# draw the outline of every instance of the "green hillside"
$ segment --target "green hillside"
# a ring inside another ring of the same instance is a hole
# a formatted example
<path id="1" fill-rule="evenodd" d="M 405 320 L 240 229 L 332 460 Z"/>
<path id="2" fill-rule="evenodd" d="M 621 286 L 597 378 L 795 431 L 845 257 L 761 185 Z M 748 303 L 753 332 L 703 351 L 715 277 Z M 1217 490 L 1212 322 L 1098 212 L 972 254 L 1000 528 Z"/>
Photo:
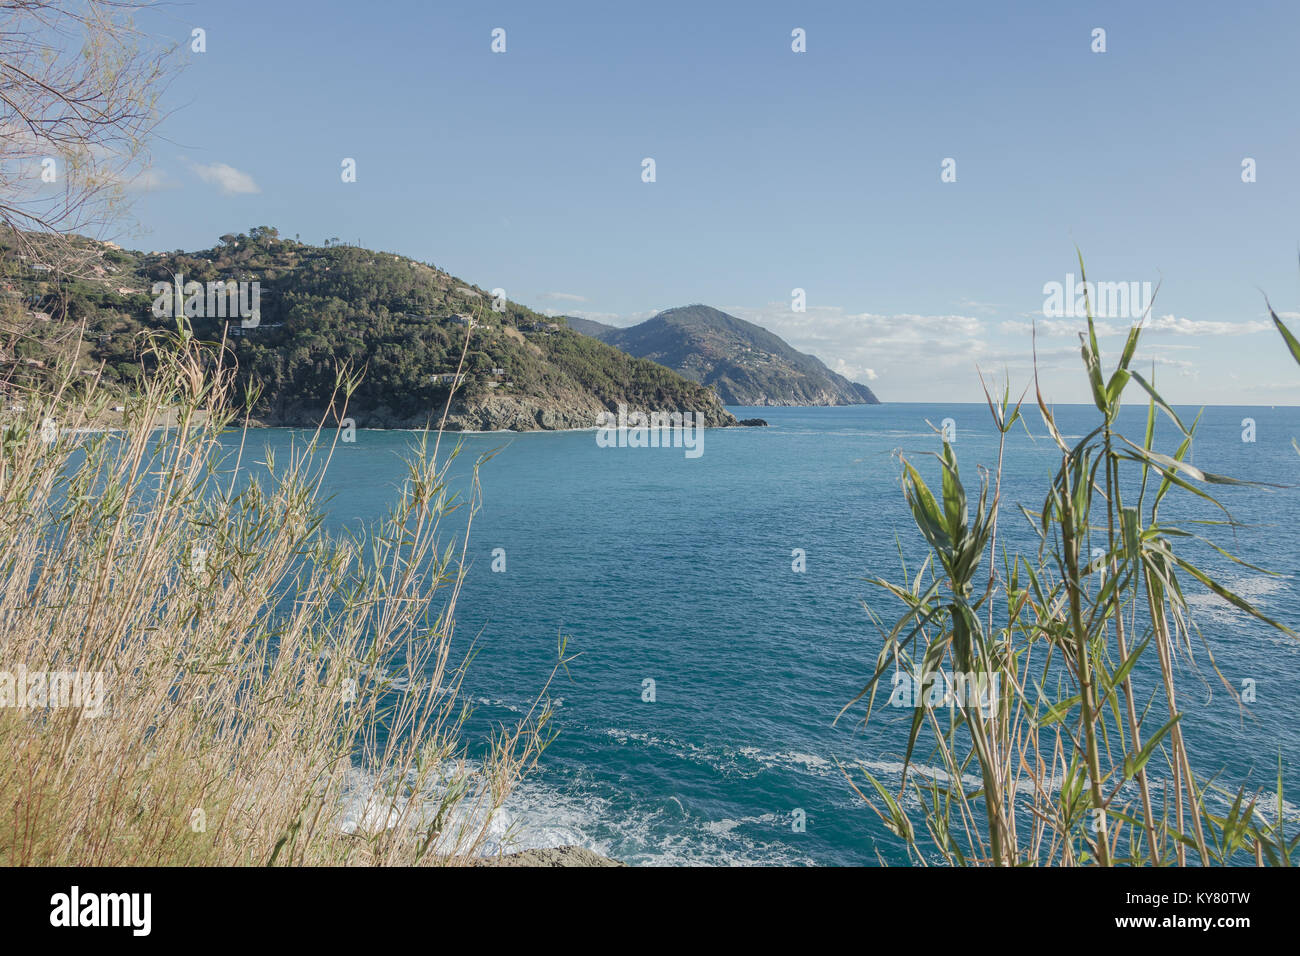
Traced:
<path id="1" fill-rule="evenodd" d="M 130 390 L 141 377 L 140 333 L 152 328 L 175 328 L 174 319 L 154 315 L 152 286 L 180 274 L 186 282 L 255 281 L 260 283 L 260 318 L 254 329 L 233 320 L 198 313 L 188 319 L 197 337 L 217 342 L 224 338 L 237 365 L 241 386 L 261 389 L 253 415 L 267 425 L 315 425 L 325 411 L 341 364 L 365 373 L 347 411 L 360 427 L 417 427 L 444 409 L 470 321 L 470 344 L 449 425 L 472 429 L 593 427 L 597 413 L 625 402 L 632 409 L 701 412 L 710 426 L 736 423 L 711 391 L 654 362 L 636 358 L 512 302 L 494 303 L 489 293 L 428 264 L 393 254 L 338 244 L 315 246 L 280 237 L 274 228 L 258 227 L 245 234 L 223 236 L 214 248 L 190 252 L 140 253 L 81 238 L 58 250 L 58 269 L 44 268 L 55 255 L 48 247 L 0 243 L 0 306 L 8 315 L 0 342 L 0 378 L 11 392 L 64 357 L 113 387 Z M 85 337 L 78 343 L 76 333 L 84 321 Z"/>

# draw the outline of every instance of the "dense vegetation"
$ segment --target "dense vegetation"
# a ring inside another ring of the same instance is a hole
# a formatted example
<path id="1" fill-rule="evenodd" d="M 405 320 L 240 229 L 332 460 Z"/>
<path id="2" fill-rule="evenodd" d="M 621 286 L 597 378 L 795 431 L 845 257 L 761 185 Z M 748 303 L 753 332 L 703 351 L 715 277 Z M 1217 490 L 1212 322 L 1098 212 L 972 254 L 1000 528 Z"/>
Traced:
<path id="1" fill-rule="evenodd" d="M 467 329 L 457 315 L 474 321 L 456 399 L 470 408 L 492 395 L 525 398 L 538 405 L 568 409 L 615 408 L 620 401 L 632 407 L 705 411 L 712 425 L 732 422 L 713 393 L 652 362 L 635 359 L 513 302 L 494 302 L 488 293 L 427 264 L 397 255 L 337 244 L 313 246 L 280 237 L 275 228 L 257 227 L 244 234 L 223 236 L 216 247 L 201 251 L 141 254 L 82 239 L 76 245 L 78 261 L 43 270 L 39 250 L 28 254 L 13 246 L 0 248 L 0 288 L 27 313 L 0 345 L 7 380 L 36 374 L 62 351 L 111 386 L 138 389 L 142 372 L 141 333 L 176 327 L 173 318 L 154 316 L 152 286 L 181 275 L 185 282 L 256 281 L 260 284 L 260 321 L 255 328 L 241 328 L 238 321 L 198 314 L 188 317 L 194 333 L 200 340 L 225 341 L 237 364 L 236 393 L 256 392 L 253 416 L 266 423 L 309 424 L 327 407 L 342 368 L 364 373 L 349 403 L 349 414 L 378 416 L 376 425 L 426 417 L 444 406 L 452 384 L 436 377 L 457 372 Z M 79 347 L 67 339 L 84 323 L 86 337 Z"/>

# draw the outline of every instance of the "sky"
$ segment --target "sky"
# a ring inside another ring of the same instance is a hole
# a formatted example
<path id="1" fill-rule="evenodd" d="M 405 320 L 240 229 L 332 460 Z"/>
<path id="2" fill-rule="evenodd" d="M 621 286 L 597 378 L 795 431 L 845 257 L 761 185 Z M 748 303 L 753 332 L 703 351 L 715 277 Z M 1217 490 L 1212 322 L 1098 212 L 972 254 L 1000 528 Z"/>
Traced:
<path id="1" fill-rule="evenodd" d="M 1033 380 L 1035 326 L 1039 382 L 1051 401 L 1090 401 L 1076 339 L 1083 319 L 1049 312 L 1048 284 L 1078 280 L 1080 252 L 1090 280 L 1157 285 L 1137 363 L 1173 402 L 1188 404 L 1300 404 L 1300 375 L 1266 316 L 1264 295 L 1300 326 L 1300 56 L 1300 3 L 996 3 L 675 2 L 432 3 L 427 0 L 198 0 L 164 5 L 141 25 L 183 45 L 184 68 L 168 89 L 150 174 L 138 183 L 131 246 L 147 250 L 210 248 L 220 235 L 266 224 L 315 244 L 332 237 L 414 257 L 536 309 L 628 326 L 674 306 L 703 302 L 764 326 L 889 401 L 982 401 L 978 370 L 1019 390 Z M 1113 359 L 1134 316 L 1121 310 L 1103 323 L 1102 350 Z M 343 182 L 343 160 L 356 160 L 356 182 Z M 203 29 L 204 52 L 191 50 L 193 29 Z M 496 29 L 504 30 L 505 52 L 492 51 Z"/>

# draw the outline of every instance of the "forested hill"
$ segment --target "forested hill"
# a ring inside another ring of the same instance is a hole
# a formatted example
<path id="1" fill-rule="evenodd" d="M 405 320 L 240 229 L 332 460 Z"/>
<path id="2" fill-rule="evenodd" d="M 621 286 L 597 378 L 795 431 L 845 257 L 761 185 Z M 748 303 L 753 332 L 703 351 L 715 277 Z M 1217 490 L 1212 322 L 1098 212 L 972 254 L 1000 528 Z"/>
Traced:
<path id="1" fill-rule="evenodd" d="M 420 427 L 445 405 L 467 328 L 472 328 L 470 348 L 449 424 L 465 429 L 593 427 L 598 413 L 624 403 L 631 409 L 698 412 L 711 425 L 735 424 L 713 391 L 651 361 L 635 358 L 516 303 L 494 300 L 488 290 L 464 282 L 433 265 L 397 255 L 331 242 L 319 247 L 280 237 L 274 228 L 258 227 L 245 234 L 224 235 L 214 248 L 191 252 L 141 253 L 79 238 L 59 254 L 76 259 L 70 278 L 48 268 L 39 252 L 0 240 L 0 306 L 7 316 L 0 348 L 0 380 L 13 384 L 53 364 L 52 350 L 75 348 L 71 331 L 84 319 L 87 330 L 75 360 L 88 372 L 101 367 L 104 381 L 129 391 L 140 374 L 140 333 L 149 328 L 175 328 L 173 319 L 154 316 L 152 285 L 181 275 L 185 282 L 259 282 L 260 314 L 256 328 L 242 328 L 240 321 L 195 314 L 189 320 L 197 336 L 219 342 L 224 330 L 238 364 L 240 385 L 261 388 L 255 418 L 267 425 L 314 425 L 326 409 L 341 363 L 365 372 L 362 383 L 350 400 L 348 413 L 360 427 Z"/>

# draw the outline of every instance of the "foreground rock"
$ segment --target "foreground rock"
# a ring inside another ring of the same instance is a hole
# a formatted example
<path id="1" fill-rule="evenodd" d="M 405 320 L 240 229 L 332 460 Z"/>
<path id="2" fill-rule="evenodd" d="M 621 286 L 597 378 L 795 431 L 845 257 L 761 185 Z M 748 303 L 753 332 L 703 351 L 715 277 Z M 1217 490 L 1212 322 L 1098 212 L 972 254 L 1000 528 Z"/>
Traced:
<path id="1" fill-rule="evenodd" d="M 478 866 L 534 867 L 616 867 L 626 865 L 608 858 L 587 849 L 575 846 L 531 849 L 515 853 L 476 860 L 473 865 Z"/>

